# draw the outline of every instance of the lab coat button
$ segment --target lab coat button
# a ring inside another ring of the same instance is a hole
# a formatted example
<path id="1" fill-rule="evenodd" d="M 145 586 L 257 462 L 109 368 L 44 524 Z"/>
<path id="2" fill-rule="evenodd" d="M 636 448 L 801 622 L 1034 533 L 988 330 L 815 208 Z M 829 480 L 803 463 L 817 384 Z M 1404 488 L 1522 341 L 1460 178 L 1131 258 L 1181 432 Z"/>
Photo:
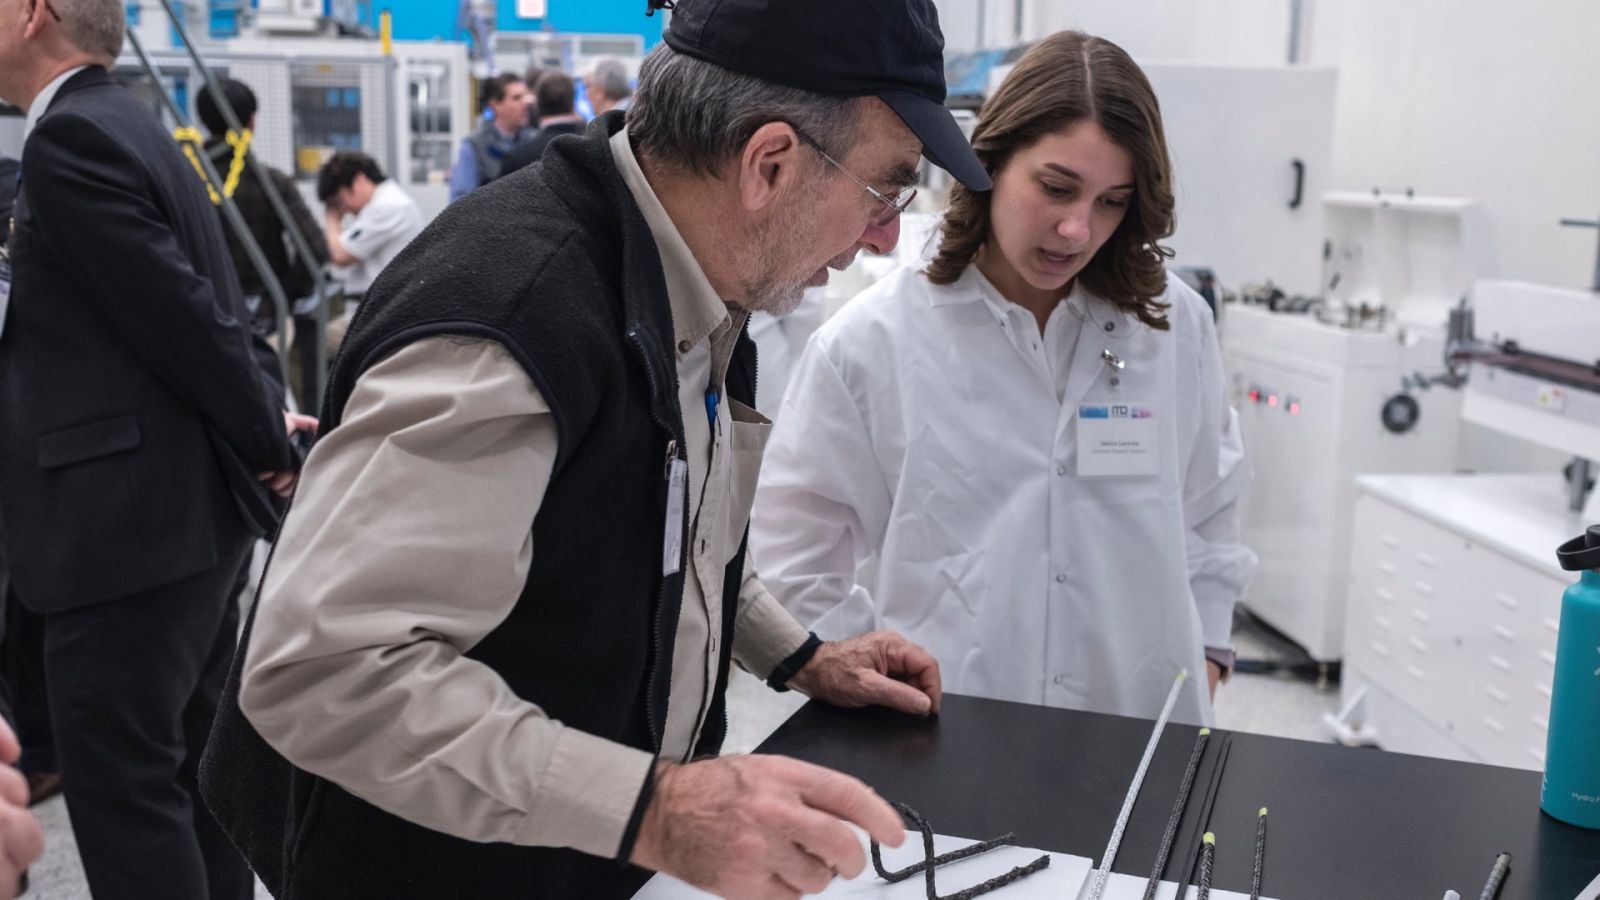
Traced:
<path id="1" fill-rule="evenodd" d="M 1103 329 L 1107 332 L 1113 332 L 1115 329 L 1115 322 L 1106 322 Z"/>
<path id="2" fill-rule="evenodd" d="M 688 353 L 692 348 L 692 344 L 687 340 L 683 340 L 678 343 L 678 349 L 680 353 Z"/>
<path id="3" fill-rule="evenodd" d="M 1067 473 L 1067 466 L 1064 464 L 1059 464 L 1056 471 L 1057 471 L 1058 476 L 1065 476 Z"/>
<path id="4" fill-rule="evenodd" d="M 1053 683 L 1057 686 L 1063 686 L 1066 682 L 1066 676 L 1058 674 L 1053 679 Z"/>
<path id="5" fill-rule="evenodd" d="M 1057 583 L 1064 583 L 1067 579 L 1067 575 L 1064 573 L 1056 573 L 1055 579 Z"/>

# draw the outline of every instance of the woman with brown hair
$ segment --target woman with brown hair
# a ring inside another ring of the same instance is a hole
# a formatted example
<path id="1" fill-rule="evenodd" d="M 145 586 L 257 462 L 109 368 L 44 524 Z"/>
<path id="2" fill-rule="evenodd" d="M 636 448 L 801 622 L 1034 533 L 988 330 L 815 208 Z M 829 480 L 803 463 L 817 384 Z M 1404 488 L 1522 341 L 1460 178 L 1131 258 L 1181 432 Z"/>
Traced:
<path id="1" fill-rule="evenodd" d="M 1163 267 L 1174 219 L 1172 175 L 1157 102 L 1148 80 L 1123 50 L 1104 39 L 1066 31 L 1033 46 L 987 103 L 971 140 L 995 182 L 990 193 L 954 187 L 937 254 L 925 270 L 902 268 L 853 300 L 815 335 L 794 373 L 765 458 L 750 539 L 765 585 L 824 639 L 881 627 L 898 630 L 938 656 L 947 691 L 1153 718 L 1179 669 L 1192 673 L 1174 715 L 1199 724 L 1211 721 L 1210 691 L 1231 666 L 1231 612 L 1255 565 L 1255 555 L 1239 543 L 1235 503 L 1250 478 L 1233 413 L 1228 404 L 1213 321 L 1205 302 Z M 874 589 L 859 584 L 856 570 L 870 560 L 878 564 Z"/>

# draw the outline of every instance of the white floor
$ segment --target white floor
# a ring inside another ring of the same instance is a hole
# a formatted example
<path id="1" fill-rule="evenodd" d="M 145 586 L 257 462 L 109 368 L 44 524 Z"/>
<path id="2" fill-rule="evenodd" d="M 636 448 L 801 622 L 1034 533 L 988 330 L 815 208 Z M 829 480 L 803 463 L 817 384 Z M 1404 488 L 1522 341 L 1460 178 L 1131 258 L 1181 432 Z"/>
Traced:
<path id="1" fill-rule="evenodd" d="M 1321 721 L 1323 714 L 1337 708 L 1337 692 L 1320 690 L 1310 681 L 1284 675 L 1239 674 L 1219 690 L 1216 702 L 1218 728 L 1319 741 L 1327 739 Z M 47 834 L 47 851 L 31 872 L 32 887 L 26 897 L 41 900 L 87 900 L 88 895 L 63 801 L 59 796 L 35 808 Z M 805 698 L 793 693 L 776 694 L 748 675 L 739 672 L 730 688 L 730 732 L 725 748 L 728 753 L 747 752 L 755 748 L 802 704 Z M 1282 659 L 1290 652 L 1279 642 L 1246 626 L 1234 636 L 1242 659 Z M 266 891 L 258 886 L 258 900 L 268 898 Z"/>

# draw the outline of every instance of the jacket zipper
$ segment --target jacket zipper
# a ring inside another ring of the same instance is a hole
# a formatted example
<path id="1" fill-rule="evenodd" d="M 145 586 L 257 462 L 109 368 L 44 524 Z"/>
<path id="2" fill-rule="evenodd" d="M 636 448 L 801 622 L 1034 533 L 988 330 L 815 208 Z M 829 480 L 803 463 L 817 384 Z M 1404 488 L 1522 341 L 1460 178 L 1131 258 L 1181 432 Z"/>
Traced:
<path id="1" fill-rule="evenodd" d="M 654 402 L 659 395 L 659 386 L 655 376 L 652 357 L 637 328 L 631 328 L 627 335 L 642 357 L 652 399 L 651 408 L 652 419 L 669 435 L 675 434 L 670 424 L 659 413 Z M 647 723 L 655 752 L 659 756 L 663 743 L 663 738 L 655 721 L 653 704 L 656 692 L 658 666 L 652 666 L 647 676 Z M 656 659 L 660 659 L 662 640 L 662 619 L 667 587 L 667 578 L 663 576 L 658 594 L 653 625 L 652 646 Z M 675 437 L 667 442 L 663 478 L 669 491 L 671 486 L 671 467 L 674 460 L 680 458 L 678 442 Z M 680 547 L 686 542 L 686 536 L 680 536 Z"/>

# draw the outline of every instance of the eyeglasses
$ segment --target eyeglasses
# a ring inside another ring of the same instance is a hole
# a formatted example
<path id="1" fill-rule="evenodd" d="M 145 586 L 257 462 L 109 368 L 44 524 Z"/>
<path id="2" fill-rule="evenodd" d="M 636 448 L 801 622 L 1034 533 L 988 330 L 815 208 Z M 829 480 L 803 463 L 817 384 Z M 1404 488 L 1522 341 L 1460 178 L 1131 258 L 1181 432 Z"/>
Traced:
<path id="1" fill-rule="evenodd" d="M 872 222 L 875 227 L 886 226 L 902 213 L 917 196 L 918 190 L 914 187 L 906 187 L 893 197 L 887 195 L 874 188 L 867 182 L 852 172 L 826 152 L 819 143 L 802 130 L 791 124 L 797 136 L 830 164 L 881 202 L 887 208 Z"/>
<path id="2" fill-rule="evenodd" d="M 57 23 L 61 23 L 62 19 L 60 15 L 54 7 L 50 0 L 42 0 L 43 5 Z M 33 17 L 30 13 L 30 19 Z"/>

